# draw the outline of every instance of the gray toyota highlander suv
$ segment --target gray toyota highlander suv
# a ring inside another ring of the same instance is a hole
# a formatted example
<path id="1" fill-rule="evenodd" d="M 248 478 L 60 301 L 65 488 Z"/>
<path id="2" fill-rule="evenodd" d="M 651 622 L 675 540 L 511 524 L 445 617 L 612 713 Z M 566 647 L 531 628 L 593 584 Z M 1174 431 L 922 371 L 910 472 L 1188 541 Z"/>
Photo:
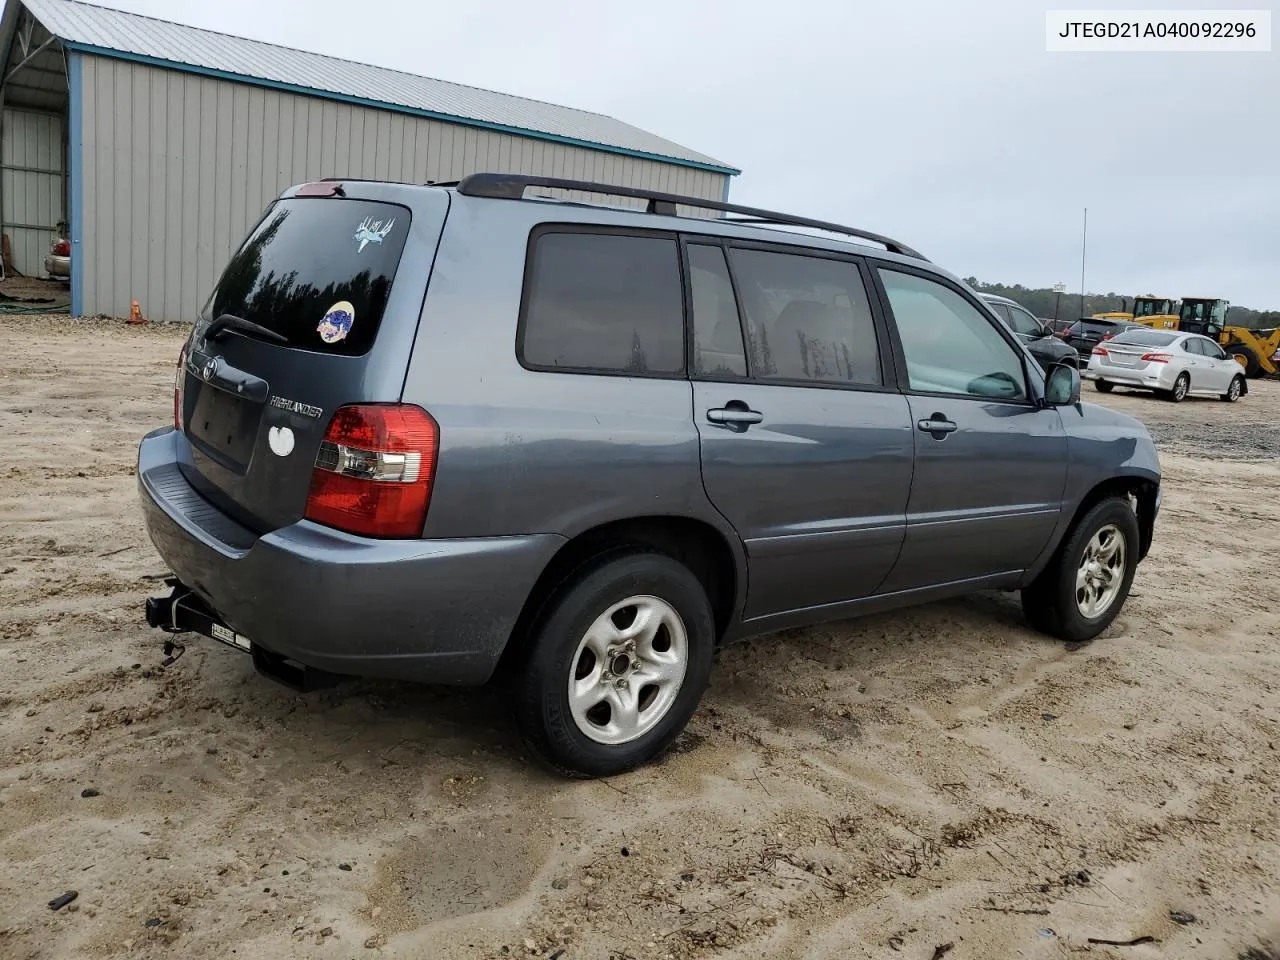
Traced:
<path id="1" fill-rule="evenodd" d="M 496 677 L 512 686 L 521 732 L 539 756 L 567 775 L 603 776 L 642 765 L 670 744 L 689 720 L 708 682 L 716 646 L 740 637 L 991 589 L 1020 590 L 1030 624 L 1063 640 L 1090 640 L 1114 620 L 1151 542 L 1161 489 L 1156 449 L 1138 421 L 1081 401 L 1074 367 L 1041 368 L 967 286 L 904 245 L 865 231 L 714 201 L 548 178 L 476 173 L 456 184 L 423 186 L 347 180 L 301 184 L 274 202 L 226 267 L 178 359 L 173 423 L 142 439 L 137 474 L 149 535 L 172 572 L 172 594 L 147 602 L 148 623 L 171 632 L 195 631 L 250 653 L 259 671 L 305 690 L 347 674 L 474 686 Z M 625 198 L 631 209 L 525 196 L 532 187 Z"/>

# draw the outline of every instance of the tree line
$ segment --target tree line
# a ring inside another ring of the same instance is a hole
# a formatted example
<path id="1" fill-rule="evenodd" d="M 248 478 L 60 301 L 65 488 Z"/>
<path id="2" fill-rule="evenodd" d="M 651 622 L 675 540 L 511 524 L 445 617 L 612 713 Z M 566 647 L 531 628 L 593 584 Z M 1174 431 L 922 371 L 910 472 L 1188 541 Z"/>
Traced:
<path id="1" fill-rule="evenodd" d="M 1082 299 L 1078 291 L 1059 294 L 1048 288 L 1029 288 L 1019 284 L 1010 285 L 981 281 L 969 276 L 964 281 L 976 291 L 1001 296 L 1016 301 L 1038 317 L 1052 319 L 1066 320 L 1107 312 L 1132 312 L 1133 295 L 1086 293 Z M 1227 324 L 1254 329 L 1267 329 L 1280 327 L 1280 310 L 1259 310 L 1231 304 L 1227 318 Z"/>

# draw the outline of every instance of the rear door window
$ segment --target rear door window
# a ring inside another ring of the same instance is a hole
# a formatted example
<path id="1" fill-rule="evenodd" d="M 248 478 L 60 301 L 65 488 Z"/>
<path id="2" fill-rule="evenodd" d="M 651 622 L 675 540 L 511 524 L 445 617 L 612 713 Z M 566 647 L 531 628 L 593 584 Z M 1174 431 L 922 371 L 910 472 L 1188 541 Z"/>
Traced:
<path id="1" fill-rule="evenodd" d="M 690 243 L 687 248 L 690 292 L 694 337 L 693 372 L 697 377 L 744 377 L 746 373 L 745 353 L 737 305 L 722 247 Z"/>
<path id="2" fill-rule="evenodd" d="M 207 303 L 201 321 L 205 324 L 226 313 L 259 325 L 285 338 L 288 346 L 334 354 L 354 356 L 366 353 L 374 343 L 410 227 L 410 210 L 397 205 L 369 201 L 326 198 L 293 198 L 277 202 L 230 260 Z"/>
<path id="3" fill-rule="evenodd" d="M 1001 318 L 1007 325 L 1011 325 L 1011 320 L 1008 308 L 1006 305 L 997 302 L 985 301 L 987 306 Z"/>
<path id="4" fill-rule="evenodd" d="M 678 248 L 675 237 L 550 229 L 534 234 L 531 244 L 517 350 L 522 363 L 531 369 L 657 376 L 683 375 L 685 367 L 684 310 Z"/>
<path id="5" fill-rule="evenodd" d="M 876 331 L 861 273 L 856 263 L 817 256 L 734 248 L 730 254 L 733 274 L 745 315 L 751 376 L 771 380 L 875 386 L 883 384 Z"/>

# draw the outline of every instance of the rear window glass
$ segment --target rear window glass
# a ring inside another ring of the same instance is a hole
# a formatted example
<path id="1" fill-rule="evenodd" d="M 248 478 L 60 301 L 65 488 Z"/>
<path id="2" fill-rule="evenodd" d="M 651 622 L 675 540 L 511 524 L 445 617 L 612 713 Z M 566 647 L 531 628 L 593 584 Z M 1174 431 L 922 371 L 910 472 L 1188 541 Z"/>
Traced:
<path id="1" fill-rule="evenodd" d="M 746 318 L 752 375 L 759 378 L 866 385 L 881 385 L 877 337 L 859 267 L 853 263 L 810 256 L 734 248 L 730 255 Z"/>
<path id="2" fill-rule="evenodd" d="M 229 313 L 285 336 L 289 346 L 342 355 L 359 355 L 367 352 L 374 342 L 408 234 L 411 213 L 405 208 L 384 203 L 326 198 L 294 198 L 276 203 L 228 263 L 204 311 L 204 322 Z"/>
<path id="3" fill-rule="evenodd" d="M 1163 347 L 1170 345 L 1176 340 L 1178 335 L 1146 330 L 1127 330 L 1114 338 L 1111 342 L 1118 344 L 1131 344 L 1141 346 Z"/>
<path id="4" fill-rule="evenodd" d="M 556 232 L 539 233 L 533 241 L 519 348 L 523 363 L 534 368 L 644 375 L 672 375 L 684 372 L 685 345 L 682 290 L 675 238 L 584 232 Z"/>

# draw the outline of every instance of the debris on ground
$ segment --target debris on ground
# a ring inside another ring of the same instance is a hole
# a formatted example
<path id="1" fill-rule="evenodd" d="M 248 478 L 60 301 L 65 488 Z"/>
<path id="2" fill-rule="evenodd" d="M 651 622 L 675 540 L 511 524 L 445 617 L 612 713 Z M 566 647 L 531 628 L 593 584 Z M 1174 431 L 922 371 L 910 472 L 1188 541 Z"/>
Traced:
<path id="1" fill-rule="evenodd" d="M 78 898 L 78 891 L 68 891 L 49 901 L 48 906 L 50 910 L 56 911 L 70 904 Z"/>

